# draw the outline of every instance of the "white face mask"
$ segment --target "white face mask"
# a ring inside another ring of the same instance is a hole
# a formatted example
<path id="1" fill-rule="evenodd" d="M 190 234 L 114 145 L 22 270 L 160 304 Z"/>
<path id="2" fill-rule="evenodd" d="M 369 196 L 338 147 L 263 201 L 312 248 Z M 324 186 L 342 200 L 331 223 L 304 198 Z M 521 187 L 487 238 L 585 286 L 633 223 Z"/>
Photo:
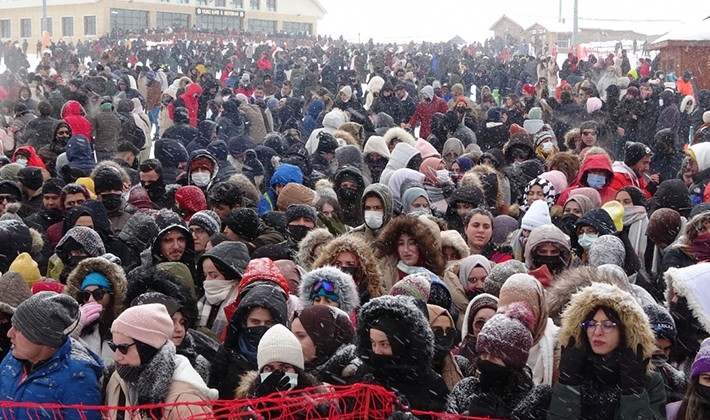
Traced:
<path id="1" fill-rule="evenodd" d="M 290 387 L 289 390 L 291 390 L 295 388 L 298 384 L 298 374 L 296 373 L 284 372 L 285 376 L 289 378 L 289 383 Z M 262 372 L 264 373 L 260 373 L 260 378 L 262 383 L 274 372 Z"/>
<path id="2" fill-rule="evenodd" d="M 451 178 L 448 170 L 444 169 L 442 170 L 437 170 L 436 173 L 436 178 L 439 183 L 442 184 L 446 183 L 451 182 Z"/>
<path id="3" fill-rule="evenodd" d="M 16 163 L 24 167 L 26 167 L 28 162 L 28 160 L 24 158 L 18 158 L 15 163 Z"/>
<path id="4" fill-rule="evenodd" d="M 542 144 L 542 148 L 543 152 L 548 153 L 552 151 L 554 146 L 553 143 L 548 141 L 549 142 L 545 142 Z"/>
<path id="5" fill-rule="evenodd" d="M 210 181 L 211 178 L 211 174 L 206 172 L 202 172 L 198 173 L 195 173 L 191 174 L 191 179 L 193 184 L 199 187 L 204 187 L 208 185 Z"/>
<path id="6" fill-rule="evenodd" d="M 222 302 L 227 298 L 229 294 L 237 284 L 237 281 L 225 280 L 204 280 L 203 284 L 206 300 L 212 305 L 218 304 Z"/>
<path id="7" fill-rule="evenodd" d="M 383 225 L 384 213 L 379 211 L 364 211 L 364 218 L 366 226 L 374 230 L 380 229 Z"/>

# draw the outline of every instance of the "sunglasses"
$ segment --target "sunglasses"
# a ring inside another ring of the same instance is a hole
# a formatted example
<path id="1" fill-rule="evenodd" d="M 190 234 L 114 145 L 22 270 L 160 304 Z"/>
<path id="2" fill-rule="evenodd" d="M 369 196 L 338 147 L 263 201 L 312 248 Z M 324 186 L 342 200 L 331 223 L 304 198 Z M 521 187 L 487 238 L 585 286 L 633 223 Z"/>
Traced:
<path id="1" fill-rule="evenodd" d="M 433 333 L 434 333 L 435 337 L 451 337 L 455 335 L 457 331 L 455 328 L 448 327 L 444 329 L 443 327 L 431 327 Z"/>
<path id="2" fill-rule="evenodd" d="M 112 341 L 108 341 L 108 345 L 110 349 L 114 352 L 117 350 L 124 355 L 126 355 L 131 347 L 137 344 L 134 342 L 130 344 L 116 344 Z"/>
<path id="3" fill-rule="evenodd" d="M 101 301 L 106 294 L 111 294 L 111 292 L 105 289 L 99 288 L 89 292 L 88 290 L 81 291 L 80 296 L 83 302 L 87 302 L 92 296 L 96 302 Z"/>
<path id="4" fill-rule="evenodd" d="M 5 195 L 0 195 L 0 203 L 6 201 L 10 203 L 13 203 L 18 201 L 17 197 L 13 196 L 15 195 L 7 194 L 3 194 Z"/>
<path id="5" fill-rule="evenodd" d="M 328 280 L 323 279 L 325 280 L 321 280 L 317 281 L 313 287 L 313 291 L 317 291 L 321 289 L 321 288 L 325 290 L 327 292 L 334 292 L 334 284 Z"/>

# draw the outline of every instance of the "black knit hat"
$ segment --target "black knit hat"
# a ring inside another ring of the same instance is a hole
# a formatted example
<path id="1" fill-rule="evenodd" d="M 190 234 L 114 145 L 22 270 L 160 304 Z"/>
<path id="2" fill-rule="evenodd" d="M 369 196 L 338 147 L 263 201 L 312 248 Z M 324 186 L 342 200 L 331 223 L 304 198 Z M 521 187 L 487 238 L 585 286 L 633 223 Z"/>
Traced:
<path id="1" fill-rule="evenodd" d="M 66 184 L 62 179 L 58 178 L 51 178 L 45 182 L 42 186 L 42 194 L 52 194 L 61 195 L 62 189 Z"/>
<path id="2" fill-rule="evenodd" d="M 648 317 L 651 327 L 657 339 L 667 339 L 672 342 L 676 340 L 677 332 L 675 323 L 669 312 L 663 307 L 657 304 L 648 304 L 643 306 L 644 311 Z"/>
<path id="3" fill-rule="evenodd" d="M 248 241 L 252 241 L 259 236 L 259 226 L 260 222 L 257 212 L 250 208 L 237 208 L 228 213 L 225 221 L 227 226 L 231 230 L 236 234 Z"/>
<path id="4" fill-rule="evenodd" d="M 334 153 L 338 146 L 338 142 L 333 135 L 322 130 L 318 135 L 318 146 L 316 150 L 317 153 Z"/>
<path id="5" fill-rule="evenodd" d="M 38 190 L 42 187 L 43 183 L 43 178 L 42 173 L 40 168 L 36 167 L 23 167 L 18 173 L 18 181 L 22 184 L 28 188 L 32 190 Z"/>
<path id="6" fill-rule="evenodd" d="M 120 172 L 116 168 L 109 166 L 105 166 L 97 171 L 94 176 L 95 192 L 97 195 L 106 191 L 117 190 L 119 191 L 123 190 L 123 183 Z"/>
<path id="7" fill-rule="evenodd" d="M 651 156 L 652 152 L 650 148 L 642 143 L 636 142 L 627 142 L 625 149 L 625 156 L 624 163 L 628 166 L 633 166 L 646 156 Z"/>
<path id="8" fill-rule="evenodd" d="M 286 212 L 286 218 L 287 224 L 297 219 L 302 217 L 310 220 L 317 224 L 317 218 L 315 209 L 311 206 L 303 204 L 292 204 L 287 208 Z"/>

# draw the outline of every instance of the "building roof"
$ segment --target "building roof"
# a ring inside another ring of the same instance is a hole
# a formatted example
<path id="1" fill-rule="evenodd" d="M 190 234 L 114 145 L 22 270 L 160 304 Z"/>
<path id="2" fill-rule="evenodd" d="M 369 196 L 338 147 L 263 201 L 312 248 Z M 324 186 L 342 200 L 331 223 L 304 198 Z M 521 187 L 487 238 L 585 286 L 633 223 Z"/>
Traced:
<path id="1" fill-rule="evenodd" d="M 665 42 L 672 41 L 710 41 L 710 16 L 701 21 L 689 24 L 685 24 L 677 27 L 652 42 L 651 46 Z"/>
<path id="2" fill-rule="evenodd" d="M 627 19 L 594 19 L 581 17 L 577 20 L 579 29 L 603 29 L 617 31 L 631 31 L 646 35 L 651 35 L 660 34 L 666 32 L 681 23 L 680 22 L 667 20 L 654 20 L 630 21 Z M 522 14 L 508 15 L 503 14 L 490 28 L 491 31 L 504 18 L 509 19 L 519 24 L 526 31 L 530 30 L 535 24 L 541 25 L 550 32 L 561 33 L 571 33 L 573 28 L 573 20 L 570 18 L 565 18 L 561 23 L 557 18 L 549 16 L 531 15 Z"/>

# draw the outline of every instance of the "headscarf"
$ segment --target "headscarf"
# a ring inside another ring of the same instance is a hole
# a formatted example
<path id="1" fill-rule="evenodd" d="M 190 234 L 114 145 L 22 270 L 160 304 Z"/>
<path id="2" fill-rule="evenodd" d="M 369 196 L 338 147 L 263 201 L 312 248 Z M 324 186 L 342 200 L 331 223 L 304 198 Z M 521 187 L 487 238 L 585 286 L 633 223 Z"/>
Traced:
<path id="1" fill-rule="evenodd" d="M 523 209 L 527 210 L 531 204 L 528 201 L 527 196 L 531 188 L 536 185 L 540 186 L 545 196 L 545 200 L 549 209 L 555 204 L 556 194 L 555 188 L 551 182 L 543 178 L 538 176 L 529 182 L 526 186 L 524 190 L 523 197 Z"/>
<path id="2" fill-rule="evenodd" d="M 570 196 L 565 203 L 565 207 L 570 201 L 576 202 L 580 207 L 582 211 L 582 215 L 586 214 L 590 210 L 594 208 L 592 201 L 587 196 L 578 194 L 573 194 L 575 195 Z"/>
<path id="3" fill-rule="evenodd" d="M 490 273 L 491 269 L 490 261 L 485 257 L 479 254 L 475 255 L 472 255 L 461 260 L 459 267 L 459 279 L 465 291 L 468 282 L 468 278 L 470 274 L 473 269 L 479 266 L 483 268 L 486 272 L 486 276 Z"/>

